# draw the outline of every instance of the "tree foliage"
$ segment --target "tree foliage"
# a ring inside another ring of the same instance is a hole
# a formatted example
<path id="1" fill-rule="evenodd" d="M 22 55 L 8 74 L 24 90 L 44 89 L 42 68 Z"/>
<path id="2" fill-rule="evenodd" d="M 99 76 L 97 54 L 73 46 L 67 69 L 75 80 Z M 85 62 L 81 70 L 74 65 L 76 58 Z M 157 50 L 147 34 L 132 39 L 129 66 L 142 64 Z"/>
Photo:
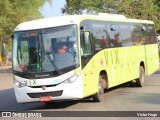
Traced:
<path id="1" fill-rule="evenodd" d="M 99 12 L 108 13 L 113 13 L 122 14 L 129 18 L 144 19 L 151 20 L 155 22 L 157 30 L 160 30 L 160 21 L 159 23 L 160 15 L 160 5 L 159 0 L 121 0 L 66 0 L 66 4 L 62 10 L 63 13 L 70 14 L 82 14 L 83 12 L 90 13 L 101 13 Z"/>
<path id="2" fill-rule="evenodd" d="M 4 36 L 12 34 L 16 25 L 17 25 L 22 22 L 39 18 L 43 17 L 42 16 L 39 10 L 45 3 L 46 2 L 50 2 L 51 4 L 51 0 L 1 0 L 0 3 L 0 34 L 1 40 Z"/>

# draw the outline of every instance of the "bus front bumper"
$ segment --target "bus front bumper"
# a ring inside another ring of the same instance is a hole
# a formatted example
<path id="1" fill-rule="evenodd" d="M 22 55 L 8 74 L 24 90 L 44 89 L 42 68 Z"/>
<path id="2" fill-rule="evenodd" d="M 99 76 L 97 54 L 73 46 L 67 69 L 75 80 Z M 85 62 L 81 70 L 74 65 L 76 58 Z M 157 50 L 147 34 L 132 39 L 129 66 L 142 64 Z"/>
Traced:
<path id="1" fill-rule="evenodd" d="M 80 77 L 78 81 L 77 79 L 75 82 L 69 84 L 67 83 L 62 83 L 56 86 L 51 87 L 47 87 L 43 88 L 43 87 L 38 88 L 34 88 L 26 86 L 21 88 L 14 86 L 15 94 L 16 98 L 18 103 L 35 102 L 40 102 L 42 97 L 46 97 L 49 96 L 51 100 L 52 101 L 74 99 L 79 99 L 83 98 L 83 93 L 82 80 Z M 43 102 L 45 102 L 44 100 Z M 48 102 L 47 100 L 46 102 Z"/>

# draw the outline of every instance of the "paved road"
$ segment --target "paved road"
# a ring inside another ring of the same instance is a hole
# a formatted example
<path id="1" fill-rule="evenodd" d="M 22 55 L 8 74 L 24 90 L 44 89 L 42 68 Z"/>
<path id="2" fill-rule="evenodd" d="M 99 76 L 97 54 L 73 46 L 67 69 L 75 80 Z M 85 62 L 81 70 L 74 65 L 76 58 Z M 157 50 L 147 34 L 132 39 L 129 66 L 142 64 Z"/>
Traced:
<path id="1" fill-rule="evenodd" d="M 0 75 L 0 111 L 24 111 L 28 110 L 41 111 L 160 111 L 160 70 L 150 76 L 146 77 L 145 84 L 146 85 L 142 88 L 130 87 L 126 85 L 127 86 L 119 86 L 106 91 L 105 94 L 105 100 L 100 103 L 96 103 L 94 102 L 90 99 L 77 100 L 77 101 L 60 102 L 54 103 L 49 106 L 44 103 L 36 103 L 18 104 L 16 101 L 13 88 L 12 77 L 11 75 Z"/>

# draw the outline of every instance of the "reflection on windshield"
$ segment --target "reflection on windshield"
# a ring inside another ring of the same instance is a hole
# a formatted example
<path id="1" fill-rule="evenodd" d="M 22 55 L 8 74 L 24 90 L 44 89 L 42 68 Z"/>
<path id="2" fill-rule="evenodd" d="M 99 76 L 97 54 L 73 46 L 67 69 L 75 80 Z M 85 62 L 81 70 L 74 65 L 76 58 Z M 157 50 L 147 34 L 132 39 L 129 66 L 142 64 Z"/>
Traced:
<path id="1" fill-rule="evenodd" d="M 14 34 L 13 47 L 13 56 L 14 54 L 13 61 L 13 70 L 16 71 L 22 72 L 24 71 L 25 73 L 30 72 L 28 73 L 35 72 L 47 72 L 58 71 L 75 66 L 79 63 L 78 58 L 78 51 L 77 38 L 76 25 L 69 25 L 71 26 L 66 26 L 54 28 L 45 29 L 32 31 L 21 32 L 17 32 Z"/>
<path id="2" fill-rule="evenodd" d="M 52 60 L 53 60 L 59 70 L 60 69 L 64 68 L 78 64 L 78 58 L 77 47 L 78 49 L 77 43 L 76 26 L 64 26 L 66 27 L 55 28 L 47 29 L 43 31 L 43 42 L 45 51 L 47 51 L 47 54 L 48 52 L 51 59 Z M 43 69 L 47 71 L 53 71 L 53 69 L 55 69 L 51 64 L 51 62 L 46 55 L 44 55 L 44 59 L 42 62 Z"/>
<path id="3" fill-rule="evenodd" d="M 21 71 L 30 69 L 34 70 L 32 69 L 39 70 L 40 68 L 40 61 L 39 50 L 40 46 L 39 48 L 39 43 L 41 32 L 39 31 L 32 31 L 28 32 L 24 32 L 18 33 L 14 35 L 13 48 L 13 54 L 15 57 L 14 56 L 13 61 L 14 69 L 17 71 Z"/>

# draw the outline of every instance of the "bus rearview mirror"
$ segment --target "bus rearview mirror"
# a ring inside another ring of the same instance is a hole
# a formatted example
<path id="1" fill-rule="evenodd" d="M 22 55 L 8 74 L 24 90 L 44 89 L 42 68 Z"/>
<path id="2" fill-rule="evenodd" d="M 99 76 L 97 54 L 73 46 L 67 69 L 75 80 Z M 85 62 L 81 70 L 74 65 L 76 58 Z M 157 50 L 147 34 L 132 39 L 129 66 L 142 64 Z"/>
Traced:
<path id="1" fill-rule="evenodd" d="M 1 50 L 2 48 L 1 52 L 2 56 L 6 56 L 6 46 L 5 41 L 11 38 L 13 38 L 13 35 L 9 35 L 5 37 L 2 41 L 2 46 Z"/>
<path id="2" fill-rule="evenodd" d="M 6 56 L 6 47 L 5 43 L 2 43 L 2 54 L 1 52 L 2 56 Z"/>
<path id="3" fill-rule="evenodd" d="M 85 32 L 84 33 L 84 41 L 85 45 L 88 45 L 89 43 L 89 37 L 90 33 L 87 31 Z"/>

